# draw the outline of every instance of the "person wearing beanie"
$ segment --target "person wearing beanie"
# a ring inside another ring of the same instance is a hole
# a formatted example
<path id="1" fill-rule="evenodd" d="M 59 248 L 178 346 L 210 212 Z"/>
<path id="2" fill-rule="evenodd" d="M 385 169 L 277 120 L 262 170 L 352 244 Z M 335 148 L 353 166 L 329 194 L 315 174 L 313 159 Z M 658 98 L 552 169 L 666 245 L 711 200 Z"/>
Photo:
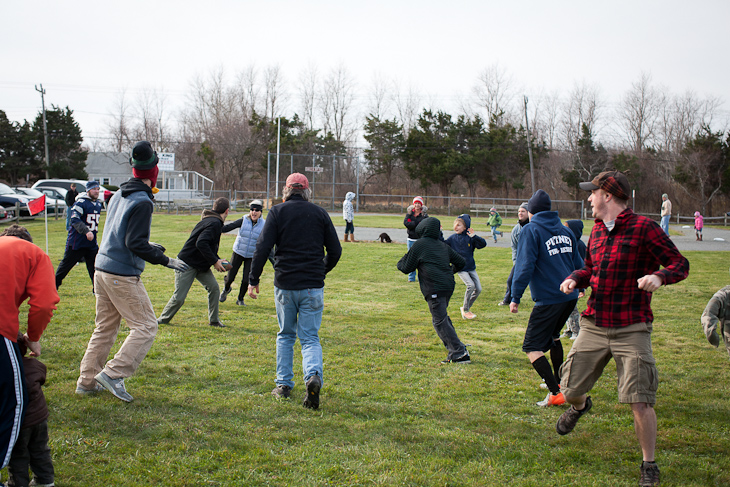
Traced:
<path id="1" fill-rule="evenodd" d="M 244 298 L 248 288 L 250 268 L 257 240 L 264 226 L 266 220 L 262 217 L 263 201 L 256 199 L 249 204 L 249 214 L 237 220 L 226 226 L 232 230 L 238 228 L 238 234 L 233 245 L 233 250 L 230 262 L 231 267 L 224 279 L 224 289 L 219 298 L 221 303 L 226 301 L 228 295 L 232 290 L 232 285 L 235 281 L 239 268 L 243 265 L 242 279 L 236 304 L 240 306 L 245 306 Z"/>
<path id="2" fill-rule="evenodd" d="M 528 202 L 523 202 L 518 209 L 518 223 L 512 229 L 510 237 L 511 237 L 511 256 L 513 264 L 507 280 L 507 284 L 505 294 L 502 300 L 498 304 L 498 306 L 509 306 L 511 299 L 511 289 L 514 271 L 514 266 L 517 253 L 517 248 L 522 227 L 529 223 L 529 218 L 527 209 L 528 205 Z"/>
<path id="3" fill-rule="evenodd" d="M 344 241 L 348 243 L 348 237 L 352 243 L 357 241 L 354 238 L 354 207 L 352 202 L 356 195 L 354 192 L 348 192 L 345 197 L 345 199 L 343 202 L 343 218 L 346 223 L 344 234 Z"/>
<path id="4" fill-rule="evenodd" d="M 230 205 L 228 199 L 222 197 L 215 200 L 211 210 L 203 210 L 200 221 L 196 225 L 178 255 L 179 259 L 190 267 L 184 271 L 175 271 L 175 288 L 173 294 L 164 308 L 158 320 L 158 324 L 169 324 L 172 319 L 183 305 L 194 280 L 200 282 L 206 290 L 208 295 L 208 322 L 210 326 L 221 328 L 225 327 L 219 318 L 220 289 L 217 280 L 210 269 L 212 265 L 219 273 L 230 269 L 230 264 L 222 259 L 217 254 L 220 242 L 221 233 L 230 231 L 236 228 L 235 223 L 225 225 L 224 223 L 229 213 Z"/>
<path id="5" fill-rule="evenodd" d="M 342 253 L 342 247 L 328 211 L 310 201 L 311 194 L 307 177 L 300 173 L 294 173 L 288 176 L 282 192 L 284 202 L 273 207 L 268 214 L 267 222 L 256 243 L 249 280 L 248 294 L 253 299 L 258 298 L 260 278 L 265 263 L 274 251 L 274 288 L 276 312 L 279 328 L 276 340 L 276 387 L 271 391 L 274 397 L 282 399 L 289 398 L 295 384 L 293 370 L 294 346 L 298 337 L 301 347 L 303 376 L 306 392 L 302 403 L 305 408 L 318 410 L 320 403 L 320 392 L 323 385 L 323 354 L 319 335 L 324 307 L 324 285 L 326 276 L 338 263 Z"/>
<path id="6" fill-rule="evenodd" d="M 428 210 L 424 203 L 424 199 L 420 196 L 415 196 L 413 200 L 412 204 L 408 206 L 406 215 L 404 219 L 404 225 L 407 230 L 407 248 L 410 249 L 419 237 L 416 231 L 418 224 L 426 218 L 428 218 L 427 210 Z M 416 272 L 414 271 L 408 274 L 408 282 L 416 282 Z"/>
<path id="7" fill-rule="evenodd" d="M 487 224 L 491 229 L 492 235 L 496 244 L 497 242 L 497 236 L 503 236 L 502 232 L 497 229 L 502 225 L 502 219 L 498 212 L 493 206 L 490 210 L 490 215 L 488 219 Z"/>
<path id="8" fill-rule="evenodd" d="M 522 347 L 534 369 L 545 382 L 549 390 L 545 400 L 538 402 L 538 406 L 546 407 L 564 404 L 565 400 L 561 392 L 559 368 L 563 361 L 563 349 L 560 340 L 561 329 L 575 307 L 578 297 L 578 291 L 568 294 L 561 292 L 560 285 L 566 275 L 583 266 L 583 260 L 579 255 L 576 238 L 572 231 L 563 225 L 556 211 L 551 211 L 551 199 L 544 190 L 537 190 L 528 202 L 528 214 L 531 222 L 522 228 L 518 244 L 511 292 L 512 296 L 510 307 L 511 313 L 517 313 L 522 296 L 528 284 L 535 304 L 529 318 Z M 545 355 L 549 350 L 552 368 Z"/>
<path id="9" fill-rule="evenodd" d="M 47 368 L 41 361 L 36 358 L 25 356 L 28 350 L 26 337 L 18 332 L 17 341 L 22 359 L 24 376 L 28 391 L 28 403 L 18 439 L 14 447 L 8 464 L 9 486 L 23 486 L 34 485 L 38 487 L 53 486 L 55 474 L 49 444 L 48 423 L 49 411 L 42 387 L 46 381 Z M 29 467 L 33 474 L 33 484 L 29 475 Z"/>
<path id="10" fill-rule="evenodd" d="M 420 289 L 424 298 L 427 302 L 432 316 L 432 323 L 435 330 L 448 352 L 447 357 L 440 364 L 460 363 L 465 364 L 470 363 L 470 355 L 465 346 L 459 338 L 448 314 L 448 305 L 455 286 L 453 274 L 462 271 L 466 264 L 466 260 L 452 248 L 441 241 L 441 225 L 439 220 L 431 216 L 422 220 L 416 228 L 419 237 L 408 251 L 397 264 L 397 269 L 404 273 L 409 273 L 418 270 Z"/>
<path id="11" fill-rule="evenodd" d="M 152 215 L 154 208 L 152 190 L 157 180 L 157 156 L 148 141 L 141 141 L 134 146 L 130 160 L 134 177 L 123 184 L 110 200 L 107 211 L 103 237 L 95 262 L 94 287 L 96 298 L 95 327 L 80 365 L 80 373 L 77 383 L 76 393 L 80 395 L 94 394 L 97 390 L 97 383 L 122 401 L 131 402 L 134 398 L 125 390 L 124 379 L 133 375 L 153 344 L 158 328 L 155 313 L 141 278 L 146 262 L 181 271 L 187 270 L 189 266 L 180 260 L 167 257 L 163 246 L 150 241 Z M 130 332 L 113 358 L 107 359 L 116 339 L 122 319 L 125 320 Z"/>
<path id="12" fill-rule="evenodd" d="M 477 316 L 470 311 L 472 306 L 480 294 L 482 290 L 479 277 L 476 271 L 476 265 L 473 254 L 475 249 L 485 248 L 487 244 L 486 240 L 475 233 L 471 227 L 471 219 L 469 214 L 461 214 L 454 222 L 454 234 L 449 237 L 445 242 L 460 255 L 465 259 L 466 265 L 458 274 L 466 286 L 466 290 L 464 298 L 463 305 L 460 309 L 462 318 L 467 319 L 473 319 Z"/>
<path id="13" fill-rule="evenodd" d="M 0 235 L 0 273 L 4 279 L 3 287 L 0 293 L 0 470 L 7 466 L 21 431 L 21 426 L 28 403 L 27 385 L 24 379 L 19 338 L 21 315 L 20 305 L 28 299 L 27 320 L 22 312 L 23 321 L 27 323 L 27 331 L 23 335 L 26 347 L 31 351 L 30 356 L 37 357 L 41 355 L 41 345 L 39 341 L 50 321 L 59 299 L 53 280 L 54 271 L 50 258 L 36 245 L 32 243 L 32 237 L 25 227 L 14 224 L 4 229 Z"/>
<path id="14" fill-rule="evenodd" d="M 592 400 L 587 394 L 600 377 L 610 358 L 616 361 L 618 397 L 619 403 L 630 404 L 633 415 L 635 432 L 642 451 L 643 461 L 640 468 L 640 485 L 660 485 L 660 472 L 655 458 L 657 420 L 654 408 L 659 380 L 651 343 L 653 316 L 651 305 L 652 294 L 662 286 L 678 282 L 688 277 L 689 264 L 660 226 L 649 218 L 635 214 L 628 205 L 631 192 L 627 177 L 619 171 L 604 171 L 591 181 L 578 184 L 580 188 L 592 192 L 588 198 L 595 221 L 590 237 L 585 266 L 571 273 L 560 285 L 561 292 L 571 295 L 579 288 L 592 287 L 586 309 L 582 314 L 579 334 L 561 369 L 562 389 L 565 399 L 572 406 L 557 419 L 556 430 L 559 435 L 569 434 L 582 416 L 592 409 Z"/>
<path id="15" fill-rule="evenodd" d="M 97 181 L 88 181 L 86 185 L 86 192 L 79 194 L 73 205 L 69 210 L 71 227 L 68 232 L 64 256 L 57 269 L 55 276 L 56 288 L 60 287 L 65 277 L 77 263 L 84 261 L 92 284 L 92 294 L 93 292 L 95 258 L 98 252 L 97 236 L 101 213 L 102 205 L 99 199 L 100 186 Z"/>

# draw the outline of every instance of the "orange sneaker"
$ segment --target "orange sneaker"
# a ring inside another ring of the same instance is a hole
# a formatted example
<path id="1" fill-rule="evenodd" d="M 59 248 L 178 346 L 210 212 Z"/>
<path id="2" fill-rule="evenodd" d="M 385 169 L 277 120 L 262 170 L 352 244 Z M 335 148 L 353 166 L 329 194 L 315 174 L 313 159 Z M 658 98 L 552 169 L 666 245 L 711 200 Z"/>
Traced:
<path id="1" fill-rule="evenodd" d="M 556 395 L 551 394 L 549 391 L 545 399 L 545 400 L 536 403 L 538 406 L 545 407 L 562 405 L 566 403 L 563 393 L 561 392 Z"/>

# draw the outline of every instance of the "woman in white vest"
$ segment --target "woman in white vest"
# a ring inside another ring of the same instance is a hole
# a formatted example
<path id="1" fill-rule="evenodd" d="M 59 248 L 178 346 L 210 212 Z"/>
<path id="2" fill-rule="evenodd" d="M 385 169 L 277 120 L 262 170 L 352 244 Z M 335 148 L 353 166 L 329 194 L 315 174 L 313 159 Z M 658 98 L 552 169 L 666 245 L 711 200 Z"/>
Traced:
<path id="1" fill-rule="evenodd" d="M 239 228 L 238 235 L 234 243 L 232 256 L 230 261 L 231 267 L 224 279 L 224 289 L 220 296 L 219 301 L 224 302 L 231 291 L 231 285 L 235 281 L 238 271 L 243 263 L 243 274 L 236 304 L 240 306 L 245 306 L 244 300 L 244 296 L 248 289 L 249 275 L 253 256 L 256 246 L 256 242 L 265 224 L 265 220 L 262 216 L 263 204 L 261 200 L 256 199 L 251 201 L 249 214 L 238 220 L 233 222 L 234 228 Z"/>

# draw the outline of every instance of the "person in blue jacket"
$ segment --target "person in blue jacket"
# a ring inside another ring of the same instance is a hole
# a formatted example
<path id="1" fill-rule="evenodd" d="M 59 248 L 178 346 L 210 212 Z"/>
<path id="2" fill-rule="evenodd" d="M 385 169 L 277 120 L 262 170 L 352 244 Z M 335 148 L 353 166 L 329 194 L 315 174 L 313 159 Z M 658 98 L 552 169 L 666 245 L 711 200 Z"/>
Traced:
<path id="1" fill-rule="evenodd" d="M 576 237 L 570 229 L 562 225 L 557 212 L 551 211 L 551 199 L 545 191 L 538 189 L 528 202 L 529 223 L 522 228 L 519 241 L 512 285 L 510 311 L 517 314 L 521 298 L 528 284 L 535 304 L 529 319 L 522 347 L 532 365 L 548 386 L 549 391 L 545 400 L 536 403 L 544 407 L 565 404 L 565 399 L 560 391 L 559 368 L 563 361 L 563 349 L 560 340 L 560 331 L 576 305 L 579 290 L 566 294 L 560 291 L 560 283 L 572 272 L 583 267 L 583 260 L 579 255 Z M 544 355 L 549 350 L 553 368 Z"/>
<path id="2" fill-rule="evenodd" d="M 242 264 L 243 266 L 242 280 L 236 304 L 240 306 L 245 306 L 244 297 L 248 289 L 249 275 L 257 240 L 265 224 L 265 220 L 262 216 L 263 204 L 261 200 L 255 199 L 249 205 L 250 210 L 249 214 L 238 220 L 232 222 L 229 226 L 233 228 L 239 228 L 238 235 L 234 243 L 232 256 L 230 261 L 231 267 L 224 279 L 224 289 L 219 298 L 219 302 L 225 302 L 228 294 L 232 291 L 231 285 L 235 282 L 236 276 Z"/>
<path id="3" fill-rule="evenodd" d="M 487 244 L 486 240 L 475 233 L 471 227 L 471 217 L 467 214 L 463 214 L 458 216 L 454 223 L 454 234 L 444 241 L 466 260 L 466 265 L 458 274 L 466 286 L 466 290 L 462 307 L 460 307 L 462 318 L 467 319 L 473 319 L 477 316 L 469 310 L 479 296 L 482 290 L 479 277 L 476 271 L 476 264 L 473 255 L 475 249 L 485 248 Z"/>
<path id="4" fill-rule="evenodd" d="M 85 261 L 87 269 L 93 288 L 96 256 L 99 249 L 97 241 L 97 236 L 102 205 L 98 198 L 101 185 L 96 181 L 88 181 L 86 185 L 86 192 L 78 195 L 73 205 L 69 210 L 70 218 L 70 223 L 64 256 L 58 267 L 55 276 L 57 290 L 66 276 L 77 263 Z"/>

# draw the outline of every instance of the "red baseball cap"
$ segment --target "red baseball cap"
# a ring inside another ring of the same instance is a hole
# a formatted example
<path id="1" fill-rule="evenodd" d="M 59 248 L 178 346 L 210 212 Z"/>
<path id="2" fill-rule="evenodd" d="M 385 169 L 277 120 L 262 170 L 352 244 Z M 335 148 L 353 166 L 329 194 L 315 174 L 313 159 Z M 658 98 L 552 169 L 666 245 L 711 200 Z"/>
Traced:
<path id="1" fill-rule="evenodd" d="M 583 182 L 579 184 L 581 189 L 590 191 L 597 189 L 601 189 L 623 200 L 627 200 L 630 198 L 631 190 L 627 177 L 622 173 L 618 171 L 606 171 L 601 173 L 589 182 Z"/>
<path id="2" fill-rule="evenodd" d="M 307 189 L 309 188 L 309 184 L 308 180 L 306 176 L 300 173 L 292 173 L 287 177 L 286 182 L 286 187 L 293 188 L 300 188 Z"/>

